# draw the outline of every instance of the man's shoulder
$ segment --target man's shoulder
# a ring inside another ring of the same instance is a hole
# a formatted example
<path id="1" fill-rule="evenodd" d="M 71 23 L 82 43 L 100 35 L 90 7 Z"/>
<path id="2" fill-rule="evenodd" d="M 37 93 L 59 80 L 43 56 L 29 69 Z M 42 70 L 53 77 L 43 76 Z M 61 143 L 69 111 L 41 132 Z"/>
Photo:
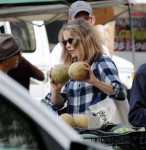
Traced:
<path id="1" fill-rule="evenodd" d="M 137 71 L 136 72 L 137 79 L 140 80 L 138 79 L 144 77 L 145 79 L 146 75 L 146 63 L 144 64 L 143 64 L 140 66 L 139 67 Z"/>
<path id="2" fill-rule="evenodd" d="M 112 62 L 112 59 L 108 56 L 104 55 L 102 56 L 95 61 L 97 63 L 101 63 L 106 62 L 104 63 Z"/>
<path id="3" fill-rule="evenodd" d="M 102 45 L 102 49 L 104 54 L 109 57 L 111 57 L 109 50 L 105 45 Z"/>
<path id="4" fill-rule="evenodd" d="M 54 53 L 56 51 L 61 51 L 63 49 L 61 44 L 59 43 L 53 48 L 52 53 Z"/>
<path id="5" fill-rule="evenodd" d="M 145 72 L 146 74 L 146 63 L 142 64 L 138 69 L 138 72 Z"/>

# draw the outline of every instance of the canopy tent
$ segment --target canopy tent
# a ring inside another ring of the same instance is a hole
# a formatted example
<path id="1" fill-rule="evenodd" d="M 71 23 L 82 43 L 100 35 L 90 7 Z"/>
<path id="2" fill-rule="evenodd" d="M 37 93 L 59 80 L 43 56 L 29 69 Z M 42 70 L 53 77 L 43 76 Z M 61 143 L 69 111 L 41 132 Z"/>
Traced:
<path id="1" fill-rule="evenodd" d="M 69 6 L 70 6 L 71 2 L 76 1 L 74 0 L 0 0 L 0 21 L 12 21 L 23 20 L 27 21 L 38 20 L 43 20 L 48 23 L 53 21 L 63 19 L 61 20 L 67 19 Z M 135 53 L 134 42 L 134 38 L 132 21 L 131 16 L 131 11 L 146 12 L 146 10 L 145 5 L 134 5 L 130 3 L 128 2 L 134 2 L 134 4 L 136 3 L 136 0 L 97 0 L 86 0 L 92 7 L 94 9 L 98 8 L 102 8 L 112 6 L 114 9 L 114 17 L 110 19 L 112 20 L 121 15 L 123 15 L 130 18 L 131 26 L 132 47 L 133 57 L 133 64 L 135 64 L 134 51 Z M 141 3 L 145 3 L 146 0 L 143 2 Z"/>
<path id="2" fill-rule="evenodd" d="M 44 20 L 50 22 L 60 19 L 61 20 L 67 19 L 68 15 L 68 10 L 72 0 L 0 0 L 0 20 L 2 21 L 27 20 L 25 21 L 40 20 Z M 115 17 L 111 19 L 114 19 L 122 14 L 128 17 L 129 17 L 129 13 L 128 12 L 129 8 L 127 4 L 128 4 L 128 0 L 101 0 L 103 1 L 97 0 L 85 0 L 89 2 L 93 9 L 100 8 L 102 8 L 112 6 L 114 9 L 114 13 Z M 139 5 L 141 6 L 135 5 L 133 5 L 132 8 L 133 11 L 141 11 L 146 12 L 145 5 Z M 131 2 L 137 3 L 136 0 L 131 0 Z M 146 0 L 142 0 L 145 1 L 146 1 Z M 127 5 L 122 5 L 125 4 Z"/>
<path id="3" fill-rule="evenodd" d="M 28 20 L 50 20 L 51 18 L 55 19 L 56 18 L 61 18 L 64 16 L 65 18 L 68 14 L 68 11 L 70 3 L 70 0 L 66 1 L 68 0 L 4 0 L 6 1 L 0 0 L 0 20 L 12 20 L 16 19 Z M 127 0 L 108 0 L 96 1 L 92 1 L 90 0 L 89 4 L 90 3 L 93 9 L 94 8 L 99 8 L 111 6 L 115 6 L 121 4 L 126 4 L 128 3 Z M 60 15 L 61 13 L 61 17 Z"/>
<path id="4" fill-rule="evenodd" d="M 33 3 L 46 2 L 52 2 L 63 1 L 65 0 L 0 0 L 0 4 L 20 4 L 24 3 L 22 4 L 26 3 L 24 4 L 29 3 Z"/>

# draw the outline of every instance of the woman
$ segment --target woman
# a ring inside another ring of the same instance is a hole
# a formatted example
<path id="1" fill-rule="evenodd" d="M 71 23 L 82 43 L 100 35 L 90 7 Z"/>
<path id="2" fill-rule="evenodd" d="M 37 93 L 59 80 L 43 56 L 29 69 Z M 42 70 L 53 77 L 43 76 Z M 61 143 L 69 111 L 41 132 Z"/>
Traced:
<path id="1" fill-rule="evenodd" d="M 121 99 L 125 100 L 124 88 L 119 79 L 117 69 L 115 65 L 109 57 L 102 54 L 102 50 L 100 48 L 100 44 L 96 32 L 92 26 L 86 21 L 81 19 L 79 20 L 75 20 L 71 22 L 66 23 L 61 29 L 59 35 L 59 40 L 63 46 L 62 58 L 65 64 L 69 66 L 71 64 L 76 61 L 80 61 L 84 64 L 84 68 L 88 71 L 88 78 L 81 82 L 78 82 L 72 79 L 68 83 L 62 84 L 55 84 L 50 75 L 51 88 L 51 92 L 47 95 L 45 99 L 46 103 L 50 106 L 55 110 L 57 110 L 63 106 L 66 100 L 67 102 L 67 110 L 69 114 L 73 115 L 80 114 L 80 113 L 85 114 L 92 115 L 89 109 L 89 105 L 96 103 L 101 100 L 105 99 L 107 95 Z"/>

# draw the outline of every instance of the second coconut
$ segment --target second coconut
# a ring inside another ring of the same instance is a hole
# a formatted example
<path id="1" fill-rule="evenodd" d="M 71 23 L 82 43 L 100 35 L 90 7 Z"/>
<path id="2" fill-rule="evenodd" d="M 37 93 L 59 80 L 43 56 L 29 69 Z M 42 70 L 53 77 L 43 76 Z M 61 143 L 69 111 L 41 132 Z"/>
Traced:
<path id="1" fill-rule="evenodd" d="M 81 62 L 73 62 L 75 63 L 71 64 L 68 70 L 68 73 L 71 78 L 77 81 L 81 81 L 87 78 L 88 74 L 88 73 L 84 68 L 84 64 Z"/>
<path id="2" fill-rule="evenodd" d="M 52 69 L 51 72 L 51 76 L 55 83 L 63 83 L 69 80 L 68 69 L 68 67 L 63 64 L 57 64 L 59 65 L 55 65 Z"/>

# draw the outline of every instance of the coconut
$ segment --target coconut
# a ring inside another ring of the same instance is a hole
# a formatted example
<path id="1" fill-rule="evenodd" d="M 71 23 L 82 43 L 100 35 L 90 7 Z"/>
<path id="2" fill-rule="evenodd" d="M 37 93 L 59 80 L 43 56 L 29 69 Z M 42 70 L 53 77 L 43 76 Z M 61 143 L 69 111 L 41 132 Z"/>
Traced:
<path id="1" fill-rule="evenodd" d="M 75 127 L 75 122 L 73 118 L 70 114 L 65 113 L 61 115 L 58 117 L 68 124 L 73 127 Z"/>
<path id="2" fill-rule="evenodd" d="M 84 69 L 84 67 L 83 63 L 79 62 L 73 62 L 75 63 L 71 64 L 68 70 L 68 73 L 71 78 L 78 81 L 81 81 L 87 78 L 88 73 L 87 70 Z"/>
<path id="3" fill-rule="evenodd" d="M 55 66 L 54 66 L 51 71 L 51 76 L 55 83 L 63 83 L 67 81 L 68 79 L 69 81 L 68 68 L 68 67 L 63 64 L 59 64 Z"/>
<path id="4" fill-rule="evenodd" d="M 84 128 L 88 128 L 88 115 L 83 114 L 79 114 L 75 116 L 74 115 L 74 119 L 76 127 Z"/>

